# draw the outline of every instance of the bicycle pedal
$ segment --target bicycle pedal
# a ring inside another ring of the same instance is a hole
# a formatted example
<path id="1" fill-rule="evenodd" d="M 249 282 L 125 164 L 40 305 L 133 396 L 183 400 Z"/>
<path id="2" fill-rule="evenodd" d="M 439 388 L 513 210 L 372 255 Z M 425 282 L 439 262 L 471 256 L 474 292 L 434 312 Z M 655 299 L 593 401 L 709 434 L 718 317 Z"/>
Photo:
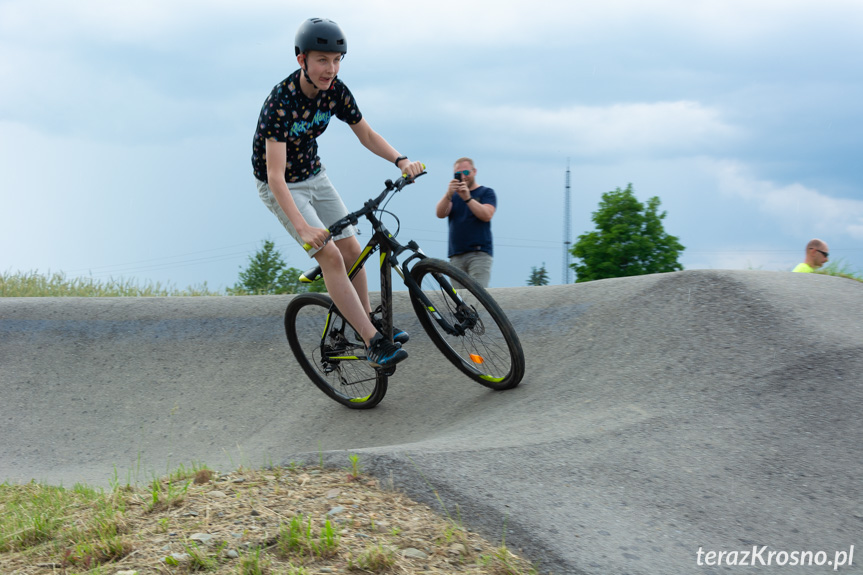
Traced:
<path id="1" fill-rule="evenodd" d="M 376 368 L 381 374 L 388 377 L 392 376 L 395 372 L 397 366 L 387 366 L 389 367 L 384 367 Z"/>

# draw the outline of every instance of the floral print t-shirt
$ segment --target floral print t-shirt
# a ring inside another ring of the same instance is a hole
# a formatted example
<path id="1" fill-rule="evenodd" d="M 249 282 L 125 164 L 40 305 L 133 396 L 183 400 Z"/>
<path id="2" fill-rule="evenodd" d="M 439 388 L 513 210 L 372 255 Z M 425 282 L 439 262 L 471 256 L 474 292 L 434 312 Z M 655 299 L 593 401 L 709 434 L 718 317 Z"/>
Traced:
<path id="1" fill-rule="evenodd" d="M 285 176 L 287 183 L 303 181 L 320 171 L 321 167 L 316 139 L 325 131 L 332 116 L 352 125 L 362 121 L 362 115 L 351 92 L 341 80 L 337 79 L 327 91 L 319 91 L 314 100 L 310 99 L 300 90 L 300 69 L 275 86 L 265 101 L 260 113 L 253 143 L 252 164 L 255 178 L 267 182 L 266 149 L 266 140 L 285 142 L 287 146 L 287 162 Z"/>

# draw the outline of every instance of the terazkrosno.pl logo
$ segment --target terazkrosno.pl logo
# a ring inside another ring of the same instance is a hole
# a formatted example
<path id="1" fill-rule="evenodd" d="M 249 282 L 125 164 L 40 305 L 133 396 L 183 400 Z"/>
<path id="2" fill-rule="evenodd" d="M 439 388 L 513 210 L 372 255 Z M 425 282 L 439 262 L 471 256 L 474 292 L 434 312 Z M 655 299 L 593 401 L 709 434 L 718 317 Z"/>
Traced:
<path id="1" fill-rule="evenodd" d="M 746 567 L 769 566 L 825 566 L 837 570 L 843 567 L 853 566 L 854 546 L 852 545 L 846 550 L 832 552 L 820 551 L 783 551 L 769 550 L 767 545 L 759 546 L 755 545 L 750 549 L 735 551 L 706 551 L 700 546 L 697 552 L 696 561 L 698 566 L 729 566 Z"/>

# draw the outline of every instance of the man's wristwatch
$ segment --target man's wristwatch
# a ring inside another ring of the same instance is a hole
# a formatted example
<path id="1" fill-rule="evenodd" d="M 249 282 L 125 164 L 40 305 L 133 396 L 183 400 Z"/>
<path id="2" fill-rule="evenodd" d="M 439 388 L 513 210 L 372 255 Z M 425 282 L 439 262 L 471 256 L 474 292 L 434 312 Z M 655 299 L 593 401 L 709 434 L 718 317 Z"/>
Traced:
<path id="1" fill-rule="evenodd" d="M 470 202 L 475 200 L 476 199 L 471 196 L 466 200 L 465 201 L 466 204 Z"/>
<path id="2" fill-rule="evenodd" d="M 395 159 L 394 163 L 398 168 L 398 164 L 400 161 L 408 159 L 408 157 L 406 156 L 399 156 L 399 157 Z"/>

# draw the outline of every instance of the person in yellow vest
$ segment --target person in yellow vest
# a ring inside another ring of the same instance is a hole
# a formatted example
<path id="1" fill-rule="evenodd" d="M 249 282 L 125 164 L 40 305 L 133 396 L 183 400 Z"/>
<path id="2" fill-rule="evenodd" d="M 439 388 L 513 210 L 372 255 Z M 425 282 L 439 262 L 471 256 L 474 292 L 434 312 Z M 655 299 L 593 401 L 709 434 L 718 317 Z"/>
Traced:
<path id="1" fill-rule="evenodd" d="M 829 249 L 826 243 L 819 239 L 811 239 L 806 246 L 805 261 L 797 265 L 792 271 L 796 272 L 811 273 L 825 264 L 829 259 Z"/>

